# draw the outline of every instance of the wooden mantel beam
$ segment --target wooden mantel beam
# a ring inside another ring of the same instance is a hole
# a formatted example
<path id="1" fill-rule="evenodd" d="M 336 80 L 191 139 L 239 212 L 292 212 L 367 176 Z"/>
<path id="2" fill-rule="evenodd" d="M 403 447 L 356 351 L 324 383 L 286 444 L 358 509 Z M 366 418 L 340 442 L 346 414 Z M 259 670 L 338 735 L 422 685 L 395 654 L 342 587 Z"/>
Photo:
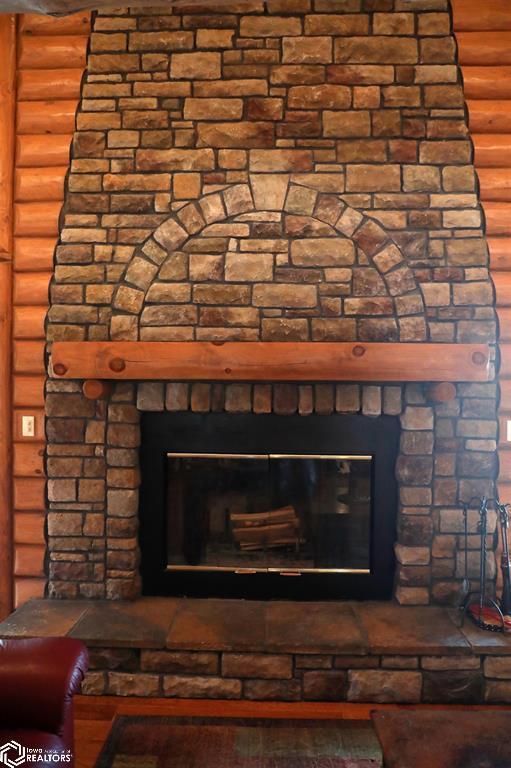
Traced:
<path id="1" fill-rule="evenodd" d="M 271 381 L 422 381 L 431 382 L 488 381 L 491 377 L 490 348 L 484 344 L 373 343 L 359 342 L 146 342 L 142 341 L 92 342 L 53 342 L 51 358 L 53 377 L 68 379 Z"/>

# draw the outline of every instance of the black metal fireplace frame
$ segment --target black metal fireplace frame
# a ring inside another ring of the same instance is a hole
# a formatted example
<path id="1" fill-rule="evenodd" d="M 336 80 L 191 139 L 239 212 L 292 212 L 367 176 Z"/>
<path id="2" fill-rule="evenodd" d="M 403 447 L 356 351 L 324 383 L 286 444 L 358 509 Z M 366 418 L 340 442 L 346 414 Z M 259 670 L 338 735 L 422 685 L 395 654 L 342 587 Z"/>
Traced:
<path id="1" fill-rule="evenodd" d="M 395 570 L 394 545 L 396 536 L 397 490 L 395 471 L 400 431 L 398 419 L 390 416 L 370 417 L 349 414 L 315 415 L 240 414 L 152 413 L 143 413 L 141 421 L 141 477 L 139 519 L 142 590 L 144 595 L 174 595 L 196 597 L 311 600 L 328 599 L 388 599 L 392 596 Z M 343 453 L 373 455 L 370 573 L 302 573 L 299 577 L 268 573 L 242 574 L 208 571 L 168 571 L 166 551 L 166 453 L 172 452 L 260 453 L 269 451 L 286 454 Z"/>

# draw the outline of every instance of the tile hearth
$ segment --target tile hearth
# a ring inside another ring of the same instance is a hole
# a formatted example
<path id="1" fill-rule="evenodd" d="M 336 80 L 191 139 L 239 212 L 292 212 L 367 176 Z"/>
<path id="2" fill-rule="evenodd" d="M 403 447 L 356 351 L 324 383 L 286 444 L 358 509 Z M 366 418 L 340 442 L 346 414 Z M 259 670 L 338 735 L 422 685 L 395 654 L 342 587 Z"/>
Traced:
<path id="1" fill-rule="evenodd" d="M 142 598 L 133 602 L 32 600 L 0 625 L 0 638 L 65 635 L 85 640 L 91 652 L 91 668 L 84 685 L 84 693 L 192 698 L 271 700 L 296 701 L 300 700 L 419 703 L 503 703 L 511 701 L 511 637 L 477 630 L 468 620 L 460 629 L 455 610 L 436 606 L 410 607 L 387 603 L 326 602 L 304 603 L 273 601 L 196 600 L 173 598 Z"/>

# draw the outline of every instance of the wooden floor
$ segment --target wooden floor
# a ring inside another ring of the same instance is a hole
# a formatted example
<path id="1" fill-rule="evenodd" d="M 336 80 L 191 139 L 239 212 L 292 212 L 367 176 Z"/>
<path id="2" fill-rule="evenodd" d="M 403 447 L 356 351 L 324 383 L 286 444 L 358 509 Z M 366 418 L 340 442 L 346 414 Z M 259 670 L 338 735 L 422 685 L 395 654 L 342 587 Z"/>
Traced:
<path id="1" fill-rule="evenodd" d="M 110 730 L 114 717 L 121 714 L 166 716 L 205 716 L 248 717 L 344 719 L 366 720 L 370 718 L 370 713 L 375 710 L 418 709 L 502 709 L 511 710 L 511 706 L 453 706 L 449 707 L 441 705 L 389 705 L 334 703 L 299 703 L 228 701 L 171 700 L 167 699 L 144 699 L 132 697 L 112 697 L 76 696 L 75 701 L 75 730 L 76 768 L 93 768 L 102 746 Z"/>

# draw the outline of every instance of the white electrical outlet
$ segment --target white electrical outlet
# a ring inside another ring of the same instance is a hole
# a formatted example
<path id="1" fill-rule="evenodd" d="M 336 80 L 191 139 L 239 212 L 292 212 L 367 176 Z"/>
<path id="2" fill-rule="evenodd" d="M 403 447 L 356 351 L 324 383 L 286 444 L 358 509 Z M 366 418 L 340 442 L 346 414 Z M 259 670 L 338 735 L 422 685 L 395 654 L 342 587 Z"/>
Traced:
<path id="1" fill-rule="evenodd" d="M 506 440 L 509 442 L 511 442 L 511 420 L 509 419 L 507 420 L 506 421 Z"/>
<path id="2" fill-rule="evenodd" d="M 22 437 L 35 437 L 35 416 L 22 416 Z"/>

